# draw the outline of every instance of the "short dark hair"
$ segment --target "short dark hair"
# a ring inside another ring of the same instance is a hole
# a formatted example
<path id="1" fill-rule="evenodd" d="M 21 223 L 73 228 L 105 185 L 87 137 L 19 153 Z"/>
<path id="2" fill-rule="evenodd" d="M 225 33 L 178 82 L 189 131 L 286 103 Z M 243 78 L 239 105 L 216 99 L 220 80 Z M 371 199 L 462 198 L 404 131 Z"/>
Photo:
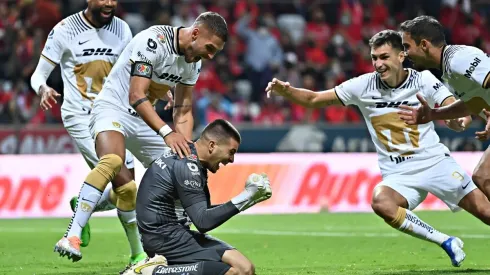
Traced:
<path id="1" fill-rule="evenodd" d="M 197 18 L 194 23 L 194 25 L 198 25 L 203 24 L 213 33 L 225 42 L 227 42 L 228 36 L 228 29 L 226 21 L 220 14 L 213 12 L 205 12 L 200 14 Z"/>
<path id="2" fill-rule="evenodd" d="M 444 32 L 444 28 L 437 19 L 433 17 L 424 15 L 425 16 L 419 16 L 411 20 L 407 20 L 400 25 L 400 31 L 404 32 L 410 35 L 417 45 L 420 44 L 421 40 L 424 39 L 430 41 L 433 45 L 438 47 L 446 44 L 446 41 Z"/>
<path id="3" fill-rule="evenodd" d="M 241 136 L 239 132 L 231 123 L 226 120 L 222 119 L 216 119 L 205 127 L 201 134 L 201 138 L 208 139 L 206 140 L 216 139 L 218 143 L 227 139 L 232 138 L 241 144 Z"/>
<path id="4" fill-rule="evenodd" d="M 397 31 L 391 30 L 384 30 L 380 32 L 379 32 L 372 37 L 369 41 L 369 43 L 370 47 L 375 49 L 382 46 L 386 44 L 391 46 L 393 48 L 401 51 L 405 50 L 402 44 L 402 40 L 401 36 Z"/>

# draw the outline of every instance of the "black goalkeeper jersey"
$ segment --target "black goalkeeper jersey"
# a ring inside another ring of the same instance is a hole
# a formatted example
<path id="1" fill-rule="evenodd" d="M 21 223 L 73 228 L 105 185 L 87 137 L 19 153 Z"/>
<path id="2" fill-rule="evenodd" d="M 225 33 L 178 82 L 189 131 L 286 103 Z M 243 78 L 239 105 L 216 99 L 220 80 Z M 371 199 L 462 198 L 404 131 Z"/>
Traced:
<path id="1" fill-rule="evenodd" d="M 164 232 L 169 226 L 182 225 L 188 228 L 193 222 L 199 231 L 204 232 L 213 229 L 239 212 L 237 208 L 230 202 L 215 207 L 211 206 L 210 194 L 207 182 L 207 171 L 200 163 L 194 144 L 189 144 L 192 154 L 182 159 L 173 153 L 170 148 L 148 168 L 140 184 L 137 196 L 137 204 L 136 208 L 138 224 L 141 234 L 148 233 L 158 234 Z"/>

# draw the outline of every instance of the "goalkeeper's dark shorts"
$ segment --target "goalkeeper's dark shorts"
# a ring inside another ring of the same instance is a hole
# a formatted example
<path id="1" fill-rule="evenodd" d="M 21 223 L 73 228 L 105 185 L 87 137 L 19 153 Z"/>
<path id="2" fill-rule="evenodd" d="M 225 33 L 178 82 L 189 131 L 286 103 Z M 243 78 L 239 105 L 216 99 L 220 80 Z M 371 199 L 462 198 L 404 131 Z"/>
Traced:
<path id="1" fill-rule="evenodd" d="M 170 226 L 164 229 L 165 233 L 161 234 L 154 234 L 146 233 L 142 234 L 142 241 L 144 249 L 148 256 L 152 257 L 156 254 L 164 256 L 170 265 L 193 263 L 203 261 L 209 261 L 220 262 L 225 251 L 236 249 L 225 242 L 206 234 L 203 234 L 193 230 L 188 229 L 183 226 L 177 225 L 175 226 Z"/>

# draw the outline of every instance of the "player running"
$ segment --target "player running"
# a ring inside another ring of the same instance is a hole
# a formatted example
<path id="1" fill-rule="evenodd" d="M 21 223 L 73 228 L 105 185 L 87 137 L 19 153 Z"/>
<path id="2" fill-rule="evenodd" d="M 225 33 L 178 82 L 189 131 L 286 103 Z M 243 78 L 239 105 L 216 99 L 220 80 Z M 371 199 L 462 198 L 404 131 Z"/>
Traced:
<path id="1" fill-rule="evenodd" d="M 218 51 L 222 50 L 227 39 L 227 26 L 225 20 L 218 13 L 206 12 L 198 16 L 193 25 L 187 28 L 162 25 L 153 26 L 141 32 L 133 38 L 124 50 L 111 71 L 101 92 L 95 101 L 92 113 L 90 128 L 95 140 L 97 154 L 100 159 L 95 168 L 87 175 L 78 198 L 83 207 L 78 207 L 65 235 L 56 245 L 59 253 L 71 255 L 76 260 L 81 260 L 82 254 L 78 245 L 80 234 L 76 227 L 85 225 L 89 219 L 95 206 L 107 184 L 120 172 L 127 173 L 127 169 L 123 164 L 126 146 L 146 168 L 162 154 L 166 144 L 181 157 L 191 154 L 188 143 L 192 136 L 193 121 L 192 110 L 192 92 L 201 70 L 201 59 L 211 59 Z M 118 196 L 117 206 L 119 215 L 124 216 L 133 212 L 136 206 L 137 187 L 133 180 L 117 187 L 114 191 Z M 157 99 L 163 98 L 171 87 L 175 87 L 174 112 L 173 116 L 176 132 L 161 120 L 153 106 Z"/>
<path id="2" fill-rule="evenodd" d="M 475 47 L 462 45 L 447 45 L 444 34 L 443 27 L 436 19 L 428 16 L 419 16 L 414 19 L 403 22 L 400 27 L 402 34 L 403 43 L 409 57 L 416 66 L 424 68 L 435 68 L 441 70 L 443 74 L 443 81 L 447 83 L 451 90 L 460 99 L 444 108 L 431 109 L 422 97 L 418 97 L 423 104 L 418 108 L 403 107 L 404 111 L 400 112 L 401 118 L 411 125 L 426 123 L 433 120 L 446 119 L 472 114 L 476 114 L 487 120 L 487 125 L 485 131 L 476 132 L 476 137 L 481 140 L 487 140 L 490 136 L 490 112 L 490 59 L 487 54 Z M 490 198 L 490 148 L 487 148 L 475 170 L 472 177 L 477 186 Z M 489 213 L 485 214 L 485 219 L 490 219 L 490 209 L 486 208 Z M 475 204 L 474 208 L 484 207 Z"/>
<path id="3" fill-rule="evenodd" d="M 42 97 L 40 105 L 45 110 L 49 109 L 60 95 L 53 89 L 46 85 L 46 81 L 55 67 L 60 64 L 64 83 L 63 102 L 61 109 L 64 126 L 73 139 L 90 168 L 94 168 L 98 160 L 89 126 L 93 102 L 101 90 L 105 80 L 119 56 L 132 37 L 129 27 L 124 21 L 114 16 L 118 1 L 95 1 L 89 0 L 87 9 L 66 18 L 55 26 L 49 35 L 36 69 L 31 78 L 31 87 Z M 135 212 L 133 211 L 119 216 L 131 247 L 130 262 L 138 261 L 146 256 L 143 252 L 136 227 Z M 109 210 L 114 209 L 117 202 L 117 198 L 108 186 L 101 197 L 93 200 L 93 205 L 81 204 L 82 209 Z M 115 187 L 134 181 L 134 169 L 133 156 L 127 151 L 125 164 L 127 168 L 111 181 Z M 71 240 L 75 246 L 88 246 L 90 239 L 90 225 L 82 226 L 76 223 L 71 228 L 81 239 Z M 74 211 L 77 203 L 76 196 L 70 203 Z"/>
<path id="4" fill-rule="evenodd" d="M 402 104 L 413 106 L 419 104 L 416 95 L 419 91 L 432 105 L 446 106 L 455 101 L 449 90 L 428 71 L 417 72 L 411 69 L 404 69 L 402 63 L 405 58 L 401 37 L 396 31 L 386 30 L 373 36 L 370 40 L 372 62 L 376 71 L 349 80 L 332 89 L 320 92 L 291 87 L 289 83 L 273 79 L 265 90 L 269 93 L 276 93 L 302 106 L 318 108 L 334 104 L 357 105 L 362 113 L 378 153 L 379 166 L 384 180 L 376 186 L 373 192 L 372 207 L 375 213 L 396 229 L 413 236 L 440 245 L 449 256 L 453 266 L 460 266 L 465 257 L 461 240 L 438 231 L 411 212 L 431 193 L 443 201 L 454 212 L 463 208 L 486 223 L 490 223 L 490 204 L 481 191 L 477 189 L 470 177 L 450 156 L 448 148 L 441 143 L 432 123 L 417 125 L 407 125 L 398 117 L 398 107 Z M 470 117 L 449 121 L 448 126 L 455 130 L 463 130 L 465 125 L 469 125 Z"/>
<path id="5" fill-rule="evenodd" d="M 125 275 L 147 274 L 198 275 L 237 274 L 250 275 L 255 273 L 253 264 L 240 252 L 228 244 L 207 234 L 207 232 L 216 228 L 234 216 L 260 202 L 269 199 L 272 195 L 269 179 L 266 175 L 251 174 L 246 182 L 244 191 L 228 202 L 220 205 L 211 205 L 207 171 L 214 173 L 223 165 L 234 162 L 234 156 L 242 139 L 238 131 L 229 121 L 218 119 L 206 126 L 198 140 L 190 144 L 191 154 L 188 158 L 181 159 L 169 149 L 149 167 L 142 179 L 138 192 L 137 205 L 138 224 L 141 234 L 144 248 L 150 258 L 137 264 L 126 271 Z M 192 223 L 198 231 L 189 229 Z"/>

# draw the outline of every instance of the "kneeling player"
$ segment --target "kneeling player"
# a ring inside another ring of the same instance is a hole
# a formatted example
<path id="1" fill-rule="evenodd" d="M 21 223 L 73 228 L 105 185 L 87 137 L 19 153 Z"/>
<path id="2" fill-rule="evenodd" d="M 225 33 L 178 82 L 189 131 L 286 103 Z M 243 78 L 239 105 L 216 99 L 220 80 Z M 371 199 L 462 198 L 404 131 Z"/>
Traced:
<path id="1" fill-rule="evenodd" d="M 169 150 L 149 167 L 142 179 L 137 196 L 137 218 L 144 248 L 150 258 L 131 267 L 123 274 L 186 274 L 191 275 L 254 274 L 254 266 L 245 256 L 228 244 L 205 233 L 219 226 L 235 215 L 264 200 L 270 198 L 272 194 L 269 181 L 266 175 L 251 174 L 248 178 L 243 192 L 225 204 L 211 206 L 207 178 L 207 170 L 215 173 L 221 164 L 225 165 L 233 162 L 241 140 L 240 134 L 229 122 L 220 119 L 214 121 L 204 129 L 199 139 L 193 144 L 189 144 L 192 154 L 183 160 Z M 191 223 L 195 225 L 198 231 L 190 230 Z"/>
<path id="2" fill-rule="evenodd" d="M 433 107 L 436 103 L 442 106 L 451 104 L 455 99 L 446 87 L 428 71 L 419 72 L 403 68 L 402 63 L 405 57 L 401 36 L 396 31 L 387 30 L 374 35 L 370 40 L 372 61 L 376 71 L 351 79 L 332 89 L 316 93 L 309 90 L 292 87 L 286 82 L 274 79 L 269 84 L 266 91 L 275 93 L 303 106 L 318 108 L 334 104 L 357 105 L 362 113 L 378 153 L 379 165 L 384 180 L 373 191 L 372 207 L 375 213 L 393 227 L 405 233 L 440 245 L 449 256 L 454 266 L 460 266 L 465 257 L 463 250 L 463 243 L 459 238 L 451 237 L 438 231 L 417 217 L 412 211 L 431 193 L 446 203 L 453 212 L 462 208 L 489 225 L 490 221 L 487 209 L 490 209 L 490 203 L 481 191 L 477 189 L 470 176 L 450 157 L 448 148 L 440 143 L 432 122 L 419 125 L 408 125 L 399 117 L 398 108 L 401 104 L 413 106 L 419 104 L 416 93 L 421 93 Z M 463 130 L 471 121 L 470 117 L 447 121 L 449 127 L 455 130 Z"/>

